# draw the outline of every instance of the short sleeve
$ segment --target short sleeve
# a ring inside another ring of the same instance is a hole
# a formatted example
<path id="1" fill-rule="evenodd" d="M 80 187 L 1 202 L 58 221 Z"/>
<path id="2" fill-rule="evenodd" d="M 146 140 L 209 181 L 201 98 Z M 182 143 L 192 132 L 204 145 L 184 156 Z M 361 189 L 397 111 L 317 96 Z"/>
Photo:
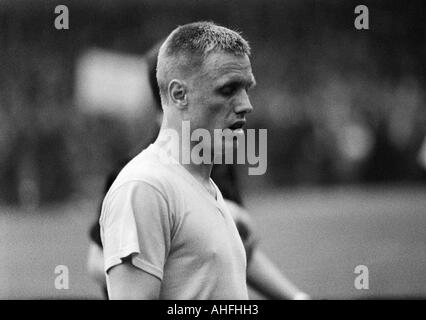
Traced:
<path id="1" fill-rule="evenodd" d="M 102 213 L 100 220 L 104 257 L 105 273 L 114 266 L 122 263 L 122 259 L 131 256 L 132 265 L 162 280 L 165 261 L 170 248 L 170 218 L 167 202 L 161 192 L 151 185 L 142 181 L 129 181 L 120 186 L 107 195 L 103 202 Z"/>

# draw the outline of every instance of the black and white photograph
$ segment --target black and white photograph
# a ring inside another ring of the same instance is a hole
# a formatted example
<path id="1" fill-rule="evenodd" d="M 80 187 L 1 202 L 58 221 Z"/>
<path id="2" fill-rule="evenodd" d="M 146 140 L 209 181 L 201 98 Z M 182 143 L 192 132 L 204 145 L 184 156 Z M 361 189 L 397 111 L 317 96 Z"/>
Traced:
<path id="1" fill-rule="evenodd" d="M 261 0 L 0 0 L 0 300 L 174 300 L 160 311 L 170 319 L 211 317 L 215 319 L 232 315 L 255 316 L 265 311 L 261 300 L 425 300 L 426 289 L 426 2 L 422 0 L 405 1 Z M 195 301 L 223 301 L 205 307 Z"/>

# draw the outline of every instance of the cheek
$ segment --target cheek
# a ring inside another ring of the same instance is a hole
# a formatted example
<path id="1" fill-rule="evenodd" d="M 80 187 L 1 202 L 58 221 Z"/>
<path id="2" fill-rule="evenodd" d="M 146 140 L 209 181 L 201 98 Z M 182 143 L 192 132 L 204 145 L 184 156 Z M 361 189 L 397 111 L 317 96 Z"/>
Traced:
<path id="1" fill-rule="evenodd" d="M 232 109 L 232 102 L 228 100 L 222 99 L 214 99 L 216 100 L 211 100 L 209 104 L 208 105 L 206 112 L 207 113 L 212 117 L 220 119 L 222 119 L 226 117 L 231 113 Z"/>
<path id="2" fill-rule="evenodd" d="M 203 126 L 207 128 L 221 128 L 229 114 L 232 112 L 232 102 L 226 99 L 225 99 L 207 94 L 205 95 L 199 95 L 195 101 L 194 99 L 194 109 L 195 107 L 194 113 L 197 119 L 201 122 L 199 126 Z"/>
<path id="3" fill-rule="evenodd" d="M 228 109 L 225 104 L 219 103 L 221 104 L 214 104 L 210 105 L 210 106 L 207 113 L 207 118 L 209 121 L 209 123 L 212 127 L 217 128 L 222 128 L 224 125 L 229 114 Z"/>

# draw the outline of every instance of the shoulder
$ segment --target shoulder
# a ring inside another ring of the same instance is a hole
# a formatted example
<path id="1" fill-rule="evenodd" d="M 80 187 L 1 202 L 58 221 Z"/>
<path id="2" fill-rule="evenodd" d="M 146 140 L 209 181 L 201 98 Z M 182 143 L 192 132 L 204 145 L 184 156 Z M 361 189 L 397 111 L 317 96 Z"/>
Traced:
<path id="1" fill-rule="evenodd" d="M 107 197 L 111 196 L 123 189 L 128 189 L 130 185 L 136 188 L 142 188 L 147 185 L 161 194 L 165 197 L 167 197 L 171 191 L 173 179 L 170 179 L 170 173 L 166 165 L 161 162 L 155 155 L 148 152 L 143 151 L 126 164 L 115 179 L 107 193 Z"/>
<path id="2" fill-rule="evenodd" d="M 99 222 L 101 226 L 101 230 L 114 230 L 119 226 L 127 230 L 131 230 L 141 225 L 148 224 L 158 224 L 172 226 L 175 219 L 175 207 L 172 200 L 159 189 L 151 184 L 141 180 L 130 180 L 124 182 L 108 192 L 103 201 Z"/>
<path id="3" fill-rule="evenodd" d="M 170 166 L 164 163 L 158 159 L 155 154 L 143 151 L 129 162 L 126 165 L 120 172 L 112 184 L 105 196 L 102 205 L 102 212 L 109 211 L 117 211 L 123 205 L 137 206 L 138 207 L 150 205 L 155 207 L 155 203 L 150 203 L 155 200 L 164 207 L 167 207 L 168 211 L 176 212 L 177 202 L 180 192 L 177 177 L 173 177 L 174 173 Z"/>

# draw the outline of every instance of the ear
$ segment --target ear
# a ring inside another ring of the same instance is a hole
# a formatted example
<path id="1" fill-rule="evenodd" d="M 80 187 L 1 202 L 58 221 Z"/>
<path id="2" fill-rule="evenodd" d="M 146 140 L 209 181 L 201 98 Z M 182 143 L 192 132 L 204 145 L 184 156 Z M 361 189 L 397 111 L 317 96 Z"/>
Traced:
<path id="1" fill-rule="evenodd" d="M 186 83 L 180 80 L 174 79 L 170 81 L 168 90 L 170 98 L 173 104 L 181 108 L 185 108 L 187 105 L 187 88 Z"/>

